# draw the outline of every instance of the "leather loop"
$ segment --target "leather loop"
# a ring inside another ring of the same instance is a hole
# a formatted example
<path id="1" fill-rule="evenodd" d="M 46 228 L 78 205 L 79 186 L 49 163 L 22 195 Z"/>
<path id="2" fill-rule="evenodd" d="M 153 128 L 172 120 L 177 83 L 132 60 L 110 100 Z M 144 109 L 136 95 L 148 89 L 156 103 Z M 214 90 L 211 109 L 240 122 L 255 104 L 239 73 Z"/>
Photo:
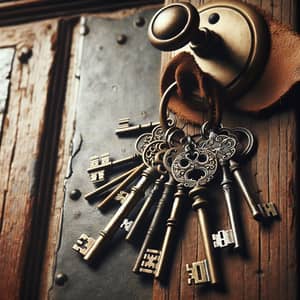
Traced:
<path id="1" fill-rule="evenodd" d="M 180 118 L 195 124 L 203 124 L 207 119 L 210 122 L 209 127 L 218 127 L 221 120 L 221 103 L 224 99 L 224 93 L 223 89 L 218 82 L 213 79 L 210 75 L 202 71 L 196 63 L 193 56 L 186 52 L 181 52 L 170 61 L 162 75 L 161 82 L 161 96 L 175 80 L 177 85 L 177 93 L 172 93 L 168 102 L 168 108 L 176 114 Z"/>

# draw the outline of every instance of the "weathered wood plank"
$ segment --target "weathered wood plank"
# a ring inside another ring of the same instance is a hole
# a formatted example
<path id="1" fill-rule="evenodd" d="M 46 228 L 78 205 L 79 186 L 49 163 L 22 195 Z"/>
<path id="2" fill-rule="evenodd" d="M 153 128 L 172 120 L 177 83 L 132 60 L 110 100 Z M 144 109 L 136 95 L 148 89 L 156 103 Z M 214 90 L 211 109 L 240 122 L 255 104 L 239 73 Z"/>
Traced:
<path id="1" fill-rule="evenodd" d="M 201 245 L 201 238 L 194 228 L 198 225 L 191 215 L 181 241 L 181 257 L 177 256 L 176 267 L 181 262 L 181 272 L 172 273 L 171 280 L 177 281 L 180 275 L 181 284 L 177 291 L 170 287 L 163 291 L 154 284 L 153 300 L 161 293 L 173 295 L 167 299 L 286 299 L 297 299 L 296 289 L 297 279 L 296 222 L 297 216 L 295 212 L 296 200 L 295 182 L 296 160 L 296 117 L 292 107 L 283 111 L 283 107 L 271 115 L 256 119 L 250 116 L 225 113 L 224 118 L 224 123 L 235 126 L 244 126 L 250 128 L 256 135 L 258 142 L 257 152 L 250 161 L 245 164 L 242 169 L 253 195 L 261 202 L 271 201 L 275 203 L 281 215 L 281 220 L 273 222 L 270 226 L 265 226 L 254 221 L 241 195 L 237 192 L 237 204 L 241 217 L 242 229 L 245 239 L 244 251 L 239 255 L 223 250 L 220 256 L 220 263 L 225 282 L 224 286 L 216 290 L 208 290 L 197 287 L 188 287 L 185 269 L 185 263 L 205 258 Z M 295 0 L 286 1 L 250 0 L 246 2 L 256 5 L 265 10 L 275 18 L 287 24 L 294 25 L 296 12 L 290 8 L 297 6 Z M 225 214 L 225 204 L 219 203 L 214 213 L 218 216 L 218 226 L 226 226 L 228 219 Z M 163 53 L 163 68 L 171 57 L 171 53 Z M 188 1 L 194 4 L 198 4 L 203 1 Z M 166 0 L 166 4 L 177 2 L 172 0 Z M 194 242 L 196 233 L 198 237 L 198 244 Z M 213 193 L 212 198 L 218 197 L 218 193 Z"/>
<path id="2" fill-rule="evenodd" d="M 0 262 L 2 273 L 6 276 L 0 276 L 1 299 L 19 299 L 21 286 L 24 280 L 22 276 L 30 271 L 26 269 L 26 262 L 32 234 L 32 223 L 36 213 L 35 209 L 39 201 L 48 201 L 38 197 L 39 191 L 41 161 L 41 151 L 47 151 L 42 146 L 48 96 L 47 94 L 49 81 L 51 77 L 51 69 L 54 58 L 54 52 L 57 30 L 57 21 L 52 21 L 16 27 L 1 29 L 1 46 L 15 46 L 18 54 L 24 44 L 32 49 L 33 54 L 28 63 L 22 64 L 16 57 L 14 61 L 11 82 L 10 97 L 4 123 L 0 152 L 0 161 L 2 173 L 0 184 L 1 229 L 0 238 Z"/>

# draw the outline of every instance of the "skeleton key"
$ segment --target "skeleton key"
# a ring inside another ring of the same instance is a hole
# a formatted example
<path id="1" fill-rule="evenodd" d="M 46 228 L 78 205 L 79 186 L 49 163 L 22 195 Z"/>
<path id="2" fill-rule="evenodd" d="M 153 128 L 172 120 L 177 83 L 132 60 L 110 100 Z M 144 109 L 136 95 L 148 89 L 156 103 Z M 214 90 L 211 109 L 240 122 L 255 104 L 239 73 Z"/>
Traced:
<path id="1" fill-rule="evenodd" d="M 94 240 L 88 237 L 89 242 L 90 241 L 88 249 L 86 247 L 86 243 L 84 249 L 78 242 L 72 248 L 77 251 L 83 255 L 84 260 L 89 261 L 93 260 L 96 256 L 119 228 L 121 224 L 135 205 L 139 199 L 143 196 L 144 192 L 151 183 L 159 175 L 155 167 L 149 167 L 141 173 L 143 174 L 136 185 L 131 188 L 131 191 L 128 196 L 125 203 L 118 209 L 116 213 L 105 227 L 104 229 L 100 231 L 99 236 L 96 240 Z"/>
<path id="2" fill-rule="evenodd" d="M 240 248 L 240 238 L 238 230 L 236 212 L 234 208 L 234 193 L 232 185 L 232 180 L 229 168 L 229 164 L 228 161 L 236 154 L 237 144 L 237 138 L 231 135 L 231 136 L 223 134 L 218 134 L 213 131 L 209 131 L 209 135 L 207 140 L 203 140 L 199 142 L 199 148 L 207 148 L 214 152 L 218 160 L 221 167 L 222 173 L 222 180 L 220 184 L 222 188 L 228 212 L 230 225 L 231 229 L 227 230 L 222 230 L 212 235 L 213 240 L 215 248 L 219 247 L 223 248 L 232 245 L 236 248 Z"/>
<path id="3" fill-rule="evenodd" d="M 170 198 L 174 193 L 175 183 L 174 179 L 170 176 L 168 181 L 164 184 L 164 189 L 160 199 L 158 203 L 153 217 L 147 232 L 143 243 L 137 258 L 134 266 L 132 270 L 136 273 L 140 272 L 144 272 L 149 273 L 150 270 L 146 270 L 143 266 L 143 260 L 145 253 L 147 253 L 149 249 L 148 248 L 153 239 L 156 232 L 158 226 L 161 221 L 166 205 L 167 205 Z M 153 268 L 153 275 L 155 272 L 156 268 L 157 267 Z"/>
<path id="4" fill-rule="evenodd" d="M 131 172 L 129 176 L 118 185 L 106 198 L 102 200 L 102 202 L 97 205 L 97 208 L 101 210 L 106 208 L 109 203 L 116 197 L 118 193 L 122 190 L 130 183 L 138 177 L 141 172 L 145 167 L 144 163 L 143 163 L 137 167 Z"/>
<path id="5" fill-rule="evenodd" d="M 138 167 L 134 167 L 134 168 L 114 178 L 107 183 L 99 187 L 93 191 L 88 193 L 84 196 L 85 199 L 89 201 L 93 199 L 94 197 L 106 192 L 111 188 L 117 184 L 123 181 L 133 173 Z"/>
<path id="6" fill-rule="evenodd" d="M 120 136 L 124 136 L 125 135 L 139 133 L 142 131 L 152 130 L 155 126 L 159 125 L 159 122 L 150 122 L 145 124 L 131 125 L 130 123 L 130 119 L 128 118 L 123 118 L 119 120 L 118 128 L 115 131 L 116 134 Z"/>
<path id="7" fill-rule="evenodd" d="M 176 181 L 181 183 L 185 186 L 193 189 L 188 193 L 193 202 L 192 207 L 197 213 L 206 256 L 206 260 L 201 261 L 205 266 L 207 263 L 207 268 L 201 268 L 202 271 L 208 270 L 207 274 L 201 274 L 200 278 L 204 278 L 207 280 L 202 280 L 198 283 L 204 283 L 209 282 L 213 284 L 217 283 L 218 279 L 217 277 L 216 266 L 214 259 L 212 242 L 210 238 L 207 219 L 205 210 L 208 202 L 206 199 L 206 186 L 210 181 L 214 179 L 218 165 L 218 160 L 213 152 L 206 148 L 199 148 L 189 136 L 187 139 L 187 144 L 184 148 L 184 150 L 177 155 L 174 160 L 171 167 L 173 177 Z"/>
<path id="8" fill-rule="evenodd" d="M 186 195 L 184 186 L 181 184 L 177 184 L 177 190 L 174 195 L 174 198 L 170 215 L 166 223 L 166 231 L 164 237 L 162 246 L 160 252 L 160 256 L 156 266 L 154 275 L 156 279 L 161 279 L 164 275 L 165 266 L 166 266 L 168 258 L 172 249 L 173 243 L 174 238 L 177 227 L 178 218 Z"/>
<path id="9" fill-rule="evenodd" d="M 130 164 L 137 164 L 141 159 L 140 155 L 136 154 L 118 160 L 112 161 L 110 158 L 109 152 L 101 156 L 101 159 L 95 156 L 91 158 L 90 166 L 87 171 L 89 173 L 91 181 L 96 184 L 106 181 L 106 175 L 107 171 L 115 167 L 119 167 L 123 165 Z"/>
<path id="10" fill-rule="evenodd" d="M 156 202 L 160 196 L 162 191 L 163 184 L 165 180 L 165 175 L 161 175 L 155 182 L 155 183 L 149 194 L 145 200 L 145 201 L 134 221 L 129 232 L 128 233 L 125 238 L 127 241 L 131 241 L 134 237 L 138 230 L 142 222 L 144 222 L 145 218 L 148 214 L 150 209 L 154 202 Z"/>
<path id="11" fill-rule="evenodd" d="M 164 213 L 166 207 L 171 196 L 174 194 L 175 182 L 170 175 L 168 181 L 164 183 L 164 188 L 162 194 L 158 203 L 153 217 L 149 227 L 146 234 L 144 241 L 140 250 L 134 266 L 132 270 L 136 273 L 141 272 L 151 273 L 152 272 L 154 273 L 155 269 L 149 269 L 145 268 L 143 261 L 144 256 L 147 251 L 149 246 L 152 241 L 159 224 Z M 154 141 L 148 145 L 143 154 L 143 159 L 146 165 L 147 164 L 151 163 L 151 157 L 155 156 L 157 164 L 158 169 L 162 175 L 167 176 L 167 171 L 163 167 L 162 158 L 165 152 L 164 150 L 159 150 L 157 141 Z M 165 143 L 161 141 L 162 145 Z"/>

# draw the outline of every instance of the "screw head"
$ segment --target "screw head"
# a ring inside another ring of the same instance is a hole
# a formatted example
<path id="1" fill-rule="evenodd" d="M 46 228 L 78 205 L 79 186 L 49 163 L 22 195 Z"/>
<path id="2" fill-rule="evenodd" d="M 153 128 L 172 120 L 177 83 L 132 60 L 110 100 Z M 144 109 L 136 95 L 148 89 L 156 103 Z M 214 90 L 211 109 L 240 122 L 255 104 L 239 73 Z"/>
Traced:
<path id="1" fill-rule="evenodd" d="M 145 25 L 145 19 L 143 17 L 139 16 L 135 21 L 135 25 L 138 27 L 141 27 Z"/>
<path id="2" fill-rule="evenodd" d="M 117 38 L 117 43 L 121 45 L 125 44 L 127 40 L 127 36 L 123 34 L 120 34 Z"/>
<path id="3" fill-rule="evenodd" d="M 208 18 L 208 22 L 211 24 L 215 24 L 219 21 L 220 17 L 221 16 L 217 13 L 212 13 Z"/>
<path id="4" fill-rule="evenodd" d="M 21 63 L 27 63 L 29 59 L 32 55 L 32 49 L 26 46 L 22 47 L 18 55 L 18 58 Z"/>
<path id="5" fill-rule="evenodd" d="M 68 279 L 67 275 L 63 273 L 57 273 L 55 277 L 55 284 L 61 286 L 63 286 L 66 282 Z"/>
<path id="6" fill-rule="evenodd" d="M 77 189 L 75 189 L 71 191 L 69 195 L 72 200 L 78 200 L 81 196 L 81 191 Z"/>

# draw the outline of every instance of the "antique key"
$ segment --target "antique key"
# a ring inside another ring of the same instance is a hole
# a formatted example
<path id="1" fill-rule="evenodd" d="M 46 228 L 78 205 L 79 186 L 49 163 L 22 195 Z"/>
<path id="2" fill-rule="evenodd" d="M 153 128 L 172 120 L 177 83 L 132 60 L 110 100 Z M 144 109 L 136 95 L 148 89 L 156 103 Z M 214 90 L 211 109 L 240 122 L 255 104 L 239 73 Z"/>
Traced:
<path id="1" fill-rule="evenodd" d="M 236 153 L 238 140 L 232 135 L 218 134 L 212 130 L 208 134 L 208 139 L 201 140 L 198 144 L 200 148 L 207 148 L 214 152 L 219 162 L 222 172 L 222 180 L 220 184 L 222 188 L 228 212 L 231 229 L 227 230 L 221 230 L 214 234 L 211 235 L 214 241 L 214 246 L 215 248 L 219 247 L 223 248 L 233 244 L 235 249 L 240 247 L 240 239 L 238 231 L 236 212 L 234 209 L 234 194 L 232 184 L 232 180 L 229 168 L 229 164 L 228 162 Z M 204 133 L 205 131 L 205 123 L 202 127 Z"/>
<path id="2" fill-rule="evenodd" d="M 130 123 L 130 119 L 128 118 L 123 118 L 119 120 L 118 128 L 115 131 L 116 134 L 120 136 L 132 134 L 139 133 L 142 131 L 150 130 L 157 126 L 158 124 L 159 126 L 159 122 L 150 122 L 145 124 L 131 125 Z"/>
<path id="3" fill-rule="evenodd" d="M 106 173 L 113 168 L 123 166 L 129 164 L 133 165 L 139 163 L 141 159 L 139 154 L 135 154 L 118 160 L 112 161 L 110 158 L 109 152 L 105 154 L 101 155 L 101 160 L 98 156 L 93 156 L 90 161 L 90 166 L 87 171 L 89 173 L 91 181 L 95 184 L 98 184 L 103 182 L 106 181 Z"/>
<path id="4" fill-rule="evenodd" d="M 213 253 L 213 246 L 210 237 L 206 213 L 207 202 L 206 186 L 210 181 L 214 179 L 218 165 L 218 161 L 214 153 L 208 149 L 198 147 L 191 137 L 188 137 L 187 144 L 184 148 L 184 150 L 177 155 L 174 160 L 171 167 L 173 177 L 176 181 L 181 183 L 188 188 L 192 188 L 189 194 L 189 196 L 193 203 L 192 204 L 193 209 L 197 212 L 201 233 L 203 243 L 206 256 L 206 260 L 200 261 L 208 267 L 200 269 L 204 272 L 209 271 L 201 275 L 202 280 L 197 283 L 205 283 L 209 282 L 215 285 L 218 281 L 216 266 Z M 188 265 L 186 270 L 190 270 Z"/>
<path id="5" fill-rule="evenodd" d="M 155 181 L 154 185 L 151 190 L 138 214 L 135 219 L 131 227 L 131 228 L 125 238 L 127 241 L 131 241 L 134 237 L 142 223 L 144 222 L 145 218 L 148 214 L 149 210 L 153 204 L 155 202 L 156 202 L 161 195 L 163 184 L 165 180 L 166 176 L 162 175 Z"/>
<path id="6" fill-rule="evenodd" d="M 125 203 L 120 207 L 107 225 L 106 225 L 104 229 L 100 231 L 99 236 L 96 240 L 94 240 L 88 237 L 89 242 L 89 246 L 87 249 L 85 243 L 83 248 L 82 246 L 82 242 L 79 237 L 79 239 L 73 247 L 73 249 L 83 255 L 84 260 L 89 261 L 93 259 L 101 250 L 105 244 L 109 241 L 120 226 L 124 219 L 129 213 L 132 209 L 138 200 L 143 196 L 144 192 L 151 183 L 151 181 L 157 177 L 158 173 L 155 167 L 149 167 L 143 171 L 140 179 L 135 186 L 132 187 L 130 192 L 127 198 Z"/>

